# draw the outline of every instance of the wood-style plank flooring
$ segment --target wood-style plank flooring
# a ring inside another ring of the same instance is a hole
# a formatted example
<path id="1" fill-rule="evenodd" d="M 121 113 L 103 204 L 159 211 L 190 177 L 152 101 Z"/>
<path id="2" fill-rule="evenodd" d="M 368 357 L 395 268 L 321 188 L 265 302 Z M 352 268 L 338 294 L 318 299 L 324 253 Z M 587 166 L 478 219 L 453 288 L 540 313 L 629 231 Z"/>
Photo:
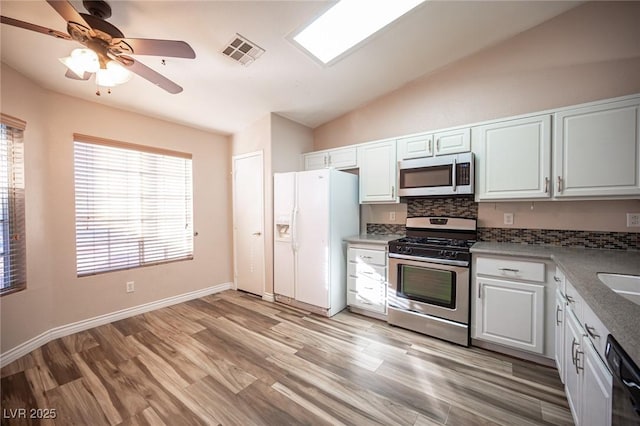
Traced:
<path id="1" fill-rule="evenodd" d="M 242 292 L 227 291 L 130 318 L 54 340 L 1 370 L 2 424 L 122 425 L 341 425 L 475 425 L 552 425 L 573 424 L 556 370 L 479 349 L 459 347 L 345 311 L 329 319 L 278 304 L 268 303 Z M 34 408 L 55 409 L 55 421 L 9 417 L 20 408 L 27 409 L 27 418 Z"/>

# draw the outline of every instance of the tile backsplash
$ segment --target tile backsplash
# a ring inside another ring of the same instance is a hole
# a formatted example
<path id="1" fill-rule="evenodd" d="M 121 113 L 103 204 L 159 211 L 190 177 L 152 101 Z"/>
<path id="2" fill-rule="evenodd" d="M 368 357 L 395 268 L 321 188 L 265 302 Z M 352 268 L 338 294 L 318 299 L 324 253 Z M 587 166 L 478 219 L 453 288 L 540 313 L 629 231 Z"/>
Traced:
<path id="1" fill-rule="evenodd" d="M 572 230 L 511 228 L 490 227 L 478 227 L 478 240 L 489 242 L 504 242 L 572 247 L 628 250 L 640 250 L 640 233 Z M 470 197 L 406 199 L 407 204 L 406 217 L 430 216 L 446 216 L 478 219 L 478 204 Z M 404 234 L 406 229 L 404 224 L 375 223 L 366 223 L 366 230 L 367 234 Z"/>

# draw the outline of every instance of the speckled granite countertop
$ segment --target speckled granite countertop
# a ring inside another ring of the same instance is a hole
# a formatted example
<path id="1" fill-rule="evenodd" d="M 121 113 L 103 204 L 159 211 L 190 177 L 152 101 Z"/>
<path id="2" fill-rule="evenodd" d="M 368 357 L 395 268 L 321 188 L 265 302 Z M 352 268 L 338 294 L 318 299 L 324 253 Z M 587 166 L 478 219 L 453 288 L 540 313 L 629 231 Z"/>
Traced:
<path id="1" fill-rule="evenodd" d="M 390 234 L 385 235 L 371 234 L 362 234 L 344 238 L 344 241 L 350 243 L 362 243 L 371 244 L 386 245 L 390 241 L 404 237 L 404 235 Z"/>
<path id="2" fill-rule="evenodd" d="M 597 272 L 604 272 L 635 275 L 640 275 L 640 252 L 630 251 L 587 249 L 555 247 L 507 243 L 500 243 L 478 242 L 470 249 L 473 254 L 486 254 L 520 256 L 553 260 L 565 274 L 566 278 L 574 287 L 628 354 L 640 366 L 640 306 L 617 294 L 601 282 L 597 276 Z"/>

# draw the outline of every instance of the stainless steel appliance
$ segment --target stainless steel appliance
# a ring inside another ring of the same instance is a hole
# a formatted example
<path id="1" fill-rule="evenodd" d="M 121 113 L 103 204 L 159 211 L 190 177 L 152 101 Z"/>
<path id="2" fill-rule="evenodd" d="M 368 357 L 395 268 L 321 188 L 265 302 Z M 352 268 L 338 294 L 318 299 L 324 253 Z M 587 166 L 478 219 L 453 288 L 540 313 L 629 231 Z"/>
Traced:
<path id="1" fill-rule="evenodd" d="M 389 242 L 389 265 L 388 322 L 393 325 L 409 329 L 465 346 L 469 346 L 470 294 L 470 248 L 476 240 L 476 220 L 471 219 L 440 217 L 418 217 L 406 219 L 407 237 Z"/>
<path id="2" fill-rule="evenodd" d="M 613 373 L 612 416 L 611 424 L 615 426 L 640 425 L 640 369 L 626 353 L 613 336 L 608 335 L 605 353 L 607 362 Z"/>
<path id="3" fill-rule="evenodd" d="M 399 185 L 398 196 L 403 197 L 418 197 L 452 195 L 474 195 L 474 155 L 470 152 L 465 153 L 412 159 L 399 161 Z"/>

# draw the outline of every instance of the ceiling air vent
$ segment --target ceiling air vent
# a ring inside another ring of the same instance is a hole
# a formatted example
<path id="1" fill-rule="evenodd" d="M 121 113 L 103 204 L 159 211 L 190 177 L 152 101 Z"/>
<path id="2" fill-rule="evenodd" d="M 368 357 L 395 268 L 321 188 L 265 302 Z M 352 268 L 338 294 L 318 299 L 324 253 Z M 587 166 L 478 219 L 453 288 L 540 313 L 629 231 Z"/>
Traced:
<path id="1" fill-rule="evenodd" d="M 245 66 L 248 66 L 263 54 L 265 50 L 245 38 L 239 34 L 238 33 L 224 49 L 222 53 Z"/>

